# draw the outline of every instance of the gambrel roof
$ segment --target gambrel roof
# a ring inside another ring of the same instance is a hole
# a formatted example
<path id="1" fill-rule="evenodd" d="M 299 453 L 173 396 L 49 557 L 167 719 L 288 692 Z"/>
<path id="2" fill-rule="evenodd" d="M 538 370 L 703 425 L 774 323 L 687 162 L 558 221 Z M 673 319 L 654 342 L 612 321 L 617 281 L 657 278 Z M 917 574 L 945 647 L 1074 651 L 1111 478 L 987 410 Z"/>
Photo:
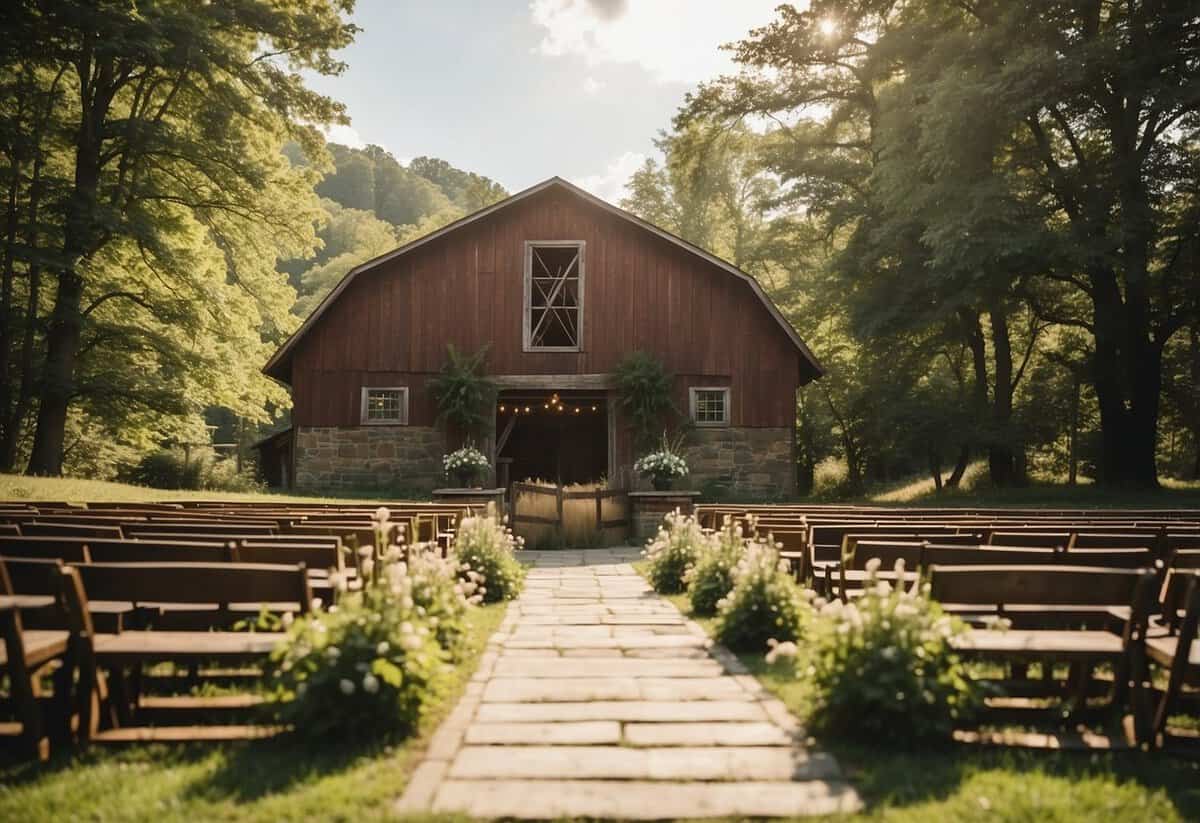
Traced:
<path id="1" fill-rule="evenodd" d="M 823 375 L 824 370 L 812 352 L 753 277 L 724 260 L 677 236 L 597 197 L 560 177 L 555 176 L 475 212 L 380 256 L 365 262 L 351 269 L 262 368 L 263 373 L 285 383 L 290 382 L 290 358 L 297 344 L 315 325 L 322 315 L 352 283 L 357 276 L 413 251 L 444 236 L 551 188 L 559 188 L 597 207 L 665 240 L 744 281 L 780 327 L 808 365 L 814 379 Z"/>

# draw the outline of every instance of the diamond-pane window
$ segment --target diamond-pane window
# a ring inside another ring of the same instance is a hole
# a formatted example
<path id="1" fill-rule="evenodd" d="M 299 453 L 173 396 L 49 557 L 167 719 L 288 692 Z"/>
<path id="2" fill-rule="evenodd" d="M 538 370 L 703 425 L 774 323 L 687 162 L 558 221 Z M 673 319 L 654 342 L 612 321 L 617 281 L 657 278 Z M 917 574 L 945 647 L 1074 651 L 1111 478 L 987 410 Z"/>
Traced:
<path id="1" fill-rule="evenodd" d="M 530 350 L 544 350 L 577 351 L 581 349 L 584 269 L 583 260 L 584 246 L 582 242 L 531 243 L 527 245 L 525 296 L 525 349 Z"/>
<path id="2" fill-rule="evenodd" d="M 690 394 L 692 419 L 697 425 L 717 426 L 729 424 L 729 388 L 721 388 L 692 388 Z"/>
<path id="3" fill-rule="evenodd" d="M 361 412 L 361 419 L 364 424 L 408 424 L 408 389 L 404 387 L 390 387 L 386 388 L 364 387 L 362 391 Z"/>

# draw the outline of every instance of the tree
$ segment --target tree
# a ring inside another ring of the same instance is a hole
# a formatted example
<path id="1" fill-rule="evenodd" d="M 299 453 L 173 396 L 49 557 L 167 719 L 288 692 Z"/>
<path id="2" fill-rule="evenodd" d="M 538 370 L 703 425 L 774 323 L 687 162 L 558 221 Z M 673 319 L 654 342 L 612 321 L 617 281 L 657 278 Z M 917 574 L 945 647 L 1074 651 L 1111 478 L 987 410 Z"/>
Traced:
<path id="1" fill-rule="evenodd" d="M 393 250 L 398 244 L 396 229 L 387 222 L 377 219 L 372 212 L 343 207 L 331 200 L 321 200 L 328 217 L 326 223 L 318 233 L 323 246 L 307 269 L 298 274 L 295 280 L 298 297 L 294 310 L 299 317 L 307 317 L 337 283 L 355 266 Z"/>
<path id="2" fill-rule="evenodd" d="M 6 77 L 23 71 L 61 85 L 53 116 L 68 129 L 62 148 L 41 172 L 54 224 L 41 223 L 34 250 L 53 279 L 53 306 L 47 319 L 30 473 L 62 473 L 66 427 L 72 406 L 88 399 L 133 407 L 145 404 L 146 374 L 160 374 L 176 409 L 196 404 L 193 391 L 260 415 L 272 388 L 247 370 L 226 381 L 196 370 L 198 363 L 221 364 L 263 357 L 270 346 L 262 340 L 289 331 L 290 290 L 273 266 L 277 257 L 297 257 L 314 245 L 313 169 L 295 169 L 279 151 L 285 140 L 294 140 L 316 161 L 324 152 L 317 125 L 346 120 L 340 105 L 306 88 L 300 71 L 335 74 L 343 68 L 331 54 L 351 41 L 356 28 L 342 18 L 352 7 L 351 0 L 249 0 L 230 7 L 170 2 L 132 7 L 125 3 L 19 0 L 6 6 L 2 20 L 8 44 L 2 58 Z"/>
<path id="3" fill-rule="evenodd" d="M 1200 120 L 1200 70 L 1194 56 L 1200 20 L 1191 4 L 950 2 L 930 0 L 877 4 L 827 0 L 802 11 L 783 5 L 777 19 L 734 47 L 742 74 L 701 87 L 675 121 L 678 130 L 698 121 L 764 118 L 775 124 L 763 161 L 787 186 L 781 202 L 802 210 L 845 244 L 838 255 L 846 288 L 859 291 L 857 334 L 881 334 L 888 307 L 912 329 L 955 325 L 975 364 L 975 396 L 995 481 L 1019 472 L 1021 443 L 1012 427 L 1014 394 L 1049 325 L 1083 329 L 1094 341 L 1089 370 L 1097 398 L 1104 446 L 1099 479 L 1111 485 L 1157 486 L 1155 456 L 1165 346 L 1196 317 L 1199 292 L 1196 125 Z"/>

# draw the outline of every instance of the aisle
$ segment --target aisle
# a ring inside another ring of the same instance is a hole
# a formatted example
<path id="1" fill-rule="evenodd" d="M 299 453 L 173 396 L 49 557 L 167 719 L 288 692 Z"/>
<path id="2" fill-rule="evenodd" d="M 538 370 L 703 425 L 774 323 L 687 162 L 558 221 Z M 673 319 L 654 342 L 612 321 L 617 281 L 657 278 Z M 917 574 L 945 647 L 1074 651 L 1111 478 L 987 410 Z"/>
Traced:
<path id="1" fill-rule="evenodd" d="M 806 748 L 798 737 L 796 720 L 722 649 L 712 649 L 702 630 L 653 592 L 631 566 L 637 549 L 606 549 L 524 553 L 533 563 L 524 593 L 510 608 L 463 699 L 439 729 L 398 806 L 400 812 L 462 812 L 478 817 L 551 818 L 561 817 L 654 818 L 826 814 L 859 808 L 857 793 L 843 780 L 833 756 Z"/>

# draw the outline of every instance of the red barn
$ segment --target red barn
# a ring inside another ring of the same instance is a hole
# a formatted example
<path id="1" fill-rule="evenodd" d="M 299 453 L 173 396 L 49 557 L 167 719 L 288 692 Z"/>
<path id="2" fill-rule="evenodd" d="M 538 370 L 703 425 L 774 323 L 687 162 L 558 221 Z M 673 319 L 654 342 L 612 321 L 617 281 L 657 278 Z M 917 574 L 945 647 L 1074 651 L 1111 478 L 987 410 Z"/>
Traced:
<path id="1" fill-rule="evenodd" d="M 292 463 L 274 472 L 301 488 L 418 489 L 444 484 L 440 469 L 447 437 L 435 424 L 436 406 L 425 385 L 444 366 L 448 343 L 467 353 L 489 344 L 488 374 L 500 387 L 494 426 L 481 446 L 494 459 L 502 479 L 540 478 L 572 483 L 607 478 L 612 486 L 629 487 L 634 458 L 631 435 L 612 399 L 612 372 L 625 355 L 638 349 L 656 356 L 674 376 L 677 407 L 693 418 L 686 446 L 693 488 L 720 486 L 743 495 L 787 495 L 794 489 L 796 390 L 823 373 L 814 356 L 753 278 L 728 263 L 555 177 L 352 269 L 263 368 L 266 374 L 293 387 L 292 439 L 273 451 Z"/>

